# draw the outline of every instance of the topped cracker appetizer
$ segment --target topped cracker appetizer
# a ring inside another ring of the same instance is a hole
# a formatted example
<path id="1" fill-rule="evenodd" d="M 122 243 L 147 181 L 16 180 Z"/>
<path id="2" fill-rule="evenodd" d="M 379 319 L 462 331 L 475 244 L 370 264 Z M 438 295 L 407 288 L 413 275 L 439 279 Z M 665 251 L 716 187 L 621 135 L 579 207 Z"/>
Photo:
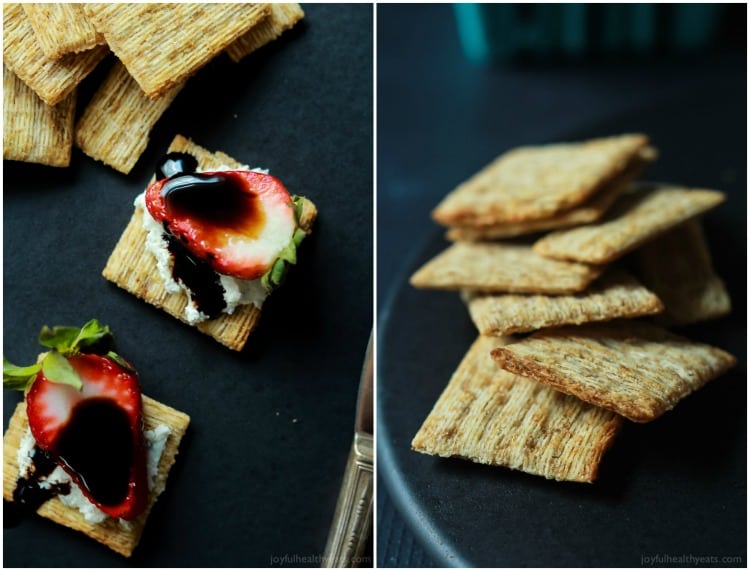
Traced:
<path id="1" fill-rule="evenodd" d="M 211 336 L 232 349 L 240 350 L 256 323 L 265 300 L 284 280 L 290 265 L 296 264 L 298 247 L 311 230 L 317 211 L 313 203 L 305 198 L 291 195 L 280 181 L 261 169 L 251 169 L 222 153 L 212 154 L 178 135 L 156 169 L 155 179 L 145 192 L 135 199 L 135 214 L 102 273 L 109 280 Z"/>
<path id="2" fill-rule="evenodd" d="M 20 368 L 3 359 L 3 388 L 25 391 L 25 400 L 17 406 L 4 439 L 4 499 L 13 503 L 19 514 L 35 512 L 58 523 L 83 532 L 121 554 L 129 556 L 137 544 L 152 506 L 165 487 L 167 475 L 174 461 L 179 443 L 189 423 L 188 416 L 142 395 L 137 373 L 131 364 L 113 351 L 113 337 L 108 327 L 91 320 L 82 327 L 43 327 L 38 341 L 49 350 L 40 356 L 36 364 Z"/>

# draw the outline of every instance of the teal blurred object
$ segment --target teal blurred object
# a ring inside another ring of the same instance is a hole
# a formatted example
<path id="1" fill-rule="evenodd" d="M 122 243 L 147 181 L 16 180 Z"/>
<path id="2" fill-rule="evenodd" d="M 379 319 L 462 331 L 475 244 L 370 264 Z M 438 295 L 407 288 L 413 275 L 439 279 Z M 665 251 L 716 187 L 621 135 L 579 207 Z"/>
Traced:
<path id="1" fill-rule="evenodd" d="M 539 60 L 561 60 L 620 55 L 644 55 L 658 53 L 682 53 L 708 48 L 716 40 L 723 7 L 718 4 L 455 4 L 454 8 L 460 40 L 465 54 L 472 61 L 479 63 L 507 62 L 523 57 Z"/>

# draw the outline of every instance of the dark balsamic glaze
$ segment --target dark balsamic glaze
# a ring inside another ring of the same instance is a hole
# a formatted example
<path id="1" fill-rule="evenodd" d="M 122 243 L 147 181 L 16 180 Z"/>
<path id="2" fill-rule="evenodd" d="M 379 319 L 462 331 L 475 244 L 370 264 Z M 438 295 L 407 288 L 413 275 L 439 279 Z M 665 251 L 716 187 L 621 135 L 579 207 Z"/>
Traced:
<path id="1" fill-rule="evenodd" d="M 157 164 L 155 171 L 156 180 L 160 180 L 184 173 L 195 172 L 198 167 L 197 159 L 188 153 L 172 152 L 161 158 Z"/>
<path id="2" fill-rule="evenodd" d="M 32 463 L 32 469 L 29 474 L 17 480 L 16 487 L 13 494 L 13 503 L 4 501 L 4 528 L 13 527 L 19 524 L 24 516 L 35 513 L 41 505 L 50 499 L 60 494 L 64 495 L 70 492 L 70 484 L 54 484 L 47 489 L 40 487 L 40 481 L 51 474 L 57 465 L 55 461 L 36 445 L 33 450 Z"/>
<path id="3" fill-rule="evenodd" d="M 117 505 L 125 499 L 129 491 L 130 471 L 134 457 L 134 447 L 128 415 L 111 399 L 102 397 L 84 399 L 74 406 L 70 419 L 62 429 L 59 435 L 53 451 L 60 461 L 77 474 L 82 488 L 86 489 L 97 501 L 104 505 Z"/>
<path id="4" fill-rule="evenodd" d="M 257 195 L 246 191 L 246 181 L 242 176 L 231 172 L 209 174 L 201 173 L 189 173 L 173 176 L 164 183 L 161 192 L 168 216 L 176 218 L 189 218 L 206 233 L 223 234 L 228 231 L 240 233 L 249 237 L 256 237 L 262 231 L 265 221 L 265 215 Z"/>
<path id="5" fill-rule="evenodd" d="M 259 235 L 265 223 L 265 215 L 257 195 L 245 192 L 246 182 L 242 176 L 229 172 L 207 174 L 195 172 L 198 166 L 195 158 L 185 153 L 170 153 L 159 161 L 156 170 L 157 180 L 167 179 L 161 190 L 168 218 L 190 219 L 195 227 L 200 227 L 203 239 L 218 239 L 227 232 L 240 233 L 251 238 Z M 225 308 L 224 292 L 219 276 L 210 265 L 210 259 L 201 259 L 190 252 L 182 241 L 173 234 L 167 222 L 164 222 L 164 238 L 173 257 L 172 277 L 183 283 L 191 292 L 193 300 L 198 310 L 212 319 L 219 316 Z"/>
<path id="6" fill-rule="evenodd" d="M 174 259 L 172 269 L 173 278 L 180 281 L 191 291 L 193 300 L 197 308 L 211 319 L 219 316 L 226 306 L 224 295 L 224 289 L 220 282 L 219 276 L 211 267 L 207 261 L 199 259 L 191 254 L 180 241 L 167 230 L 163 236 L 167 242 L 167 246 Z"/>

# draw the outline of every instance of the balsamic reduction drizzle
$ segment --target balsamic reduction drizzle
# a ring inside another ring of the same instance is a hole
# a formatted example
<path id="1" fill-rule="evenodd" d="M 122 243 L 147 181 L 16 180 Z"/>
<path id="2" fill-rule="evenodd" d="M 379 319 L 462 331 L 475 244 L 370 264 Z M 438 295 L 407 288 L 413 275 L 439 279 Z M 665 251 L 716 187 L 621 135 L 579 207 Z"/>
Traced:
<path id="1" fill-rule="evenodd" d="M 257 195 L 246 191 L 246 181 L 242 176 L 231 172 L 210 173 L 199 173 L 179 174 L 168 179 L 162 187 L 161 192 L 168 214 L 175 217 L 190 218 L 206 228 L 212 228 L 218 233 L 226 231 L 238 232 L 250 237 L 255 237 L 262 231 L 265 221 L 265 215 Z"/>
<path id="2" fill-rule="evenodd" d="M 158 162 L 155 171 L 156 180 L 160 180 L 184 173 L 188 173 L 197 171 L 198 167 L 197 159 L 193 156 L 187 153 L 175 152 L 171 152 L 161 158 Z"/>
<path id="3" fill-rule="evenodd" d="M 99 502 L 104 505 L 117 505 L 125 499 L 128 493 L 131 469 L 135 454 L 129 416 L 112 399 L 104 397 L 96 397 L 83 400 L 74 406 L 70 419 L 62 429 L 59 435 L 53 451 L 58 458 L 79 477 L 81 487 L 85 489 Z"/>
<path id="4" fill-rule="evenodd" d="M 167 230 L 163 235 L 169 250 L 173 257 L 172 275 L 176 281 L 180 281 L 191 291 L 193 300 L 197 308 L 211 319 L 220 316 L 226 305 L 224 294 L 224 289 L 220 282 L 219 277 L 207 261 L 201 260 L 192 255 L 179 240 Z"/>
<path id="5" fill-rule="evenodd" d="M 4 501 L 4 527 L 13 527 L 19 524 L 24 516 L 35 513 L 45 502 L 60 494 L 64 495 L 70 492 L 70 484 L 55 484 L 47 488 L 42 488 L 40 484 L 41 480 L 50 475 L 57 465 L 51 457 L 37 446 L 35 446 L 32 458 L 33 462 L 33 470 L 28 474 L 18 479 L 13 495 L 13 503 Z"/>

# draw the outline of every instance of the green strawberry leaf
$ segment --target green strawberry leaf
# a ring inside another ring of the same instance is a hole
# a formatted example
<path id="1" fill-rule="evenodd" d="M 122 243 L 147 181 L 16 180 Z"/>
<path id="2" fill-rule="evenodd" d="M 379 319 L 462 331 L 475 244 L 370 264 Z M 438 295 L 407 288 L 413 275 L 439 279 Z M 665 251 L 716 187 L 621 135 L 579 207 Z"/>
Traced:
<path id="1" fill-rule="evenodd" d="M 96 319 L 92 319 L 80 328 L 65 326 L 56 326 L 51 329 L 47 326 L 42 327 L 38 341 L 44 346 L 56 350 L 63 355 L 73 356 L 81 352 L 105 353 L 110 350 L 113 344 L 113 338 L 108 326 L 102 326 Z"/>
<path id="2" fill-rule="evenodd" d="M 96 319 L 92 319 L 80 328 L 66 326 L 42 327 L 39 337 L 40 344 L 51 349 L 40 363 L 24 367 L 16 366 L 3 358 L 3 388 L 18 390 L 27 390 L 41 370 L 47 379 L 52 382 L 71 385 L 78 390 L 82 390 L 82 379 L 65 358 L 83 353 L 95 353 L 101 355 L 107 355 L 114 361 L 128 370 L 132 370 L 131 366 L 112 351 L 114 339 L 108 326 L 102 326 Z"/>
<path id="3" fill-rule="evenodd" d="M 301 228 L 297 228 L 293 236 L 293 241 L 295 245 L 295 246 L 300 247 L 299 246 L 303 240 L 307 235 L 307 233 L 303 230 Z"/>
<path id="4" fill-rule="evenodd" d="M 39 336 L 39 343 L 44 346 L 64 353 L 72 348 L 81 329 L 75 327 L 61 326 L 56 326 L 51 329 L 45 325 L 42 329 Z"/>
<path id="5" fill-rule="evenodd" d="M 42 371 L 48 381 L 56 383 L 71 385 L 78 390 L 82 390 L 83 384 L 81 378 L 73 368 L 65 357 L 55 349 L 46 354 L 42 361 L 41 366 Z"/>
<path id="6" fill-rule="evenodd" d="M 3 387 L 10 390 L 26 390 L 33 382 L 41 368 L 41 364 L 38 363 L 30 366 L 20 367 L 10 363 L 7 359 L 3 358 Z"/>
<path id="7" fill-rule="evenodd" d="M 278 259 L 272 268 L 271 273 L 271 282 L 278 286 L 282 284 L 287 272 L 287 266 L 283 259 Z"/>
<path id="8" fill-rule="evenodd" d="M 297 259 L 296 254 L 296 246 L 293 240 L 281 251 L 279 255 L 279 259 L 287 262 L 291 264 L 296 264 Z"/>
<path id="9" fill-rule="evenodd" d="M 127 371 L 132 373 L 136 372 L 134 368 L 123 358 L 113 351 L 109 351 L 106 355 L 108 358 L 120 366 Z"/>
<path id="10" fill-rule="evenodd" d="M 74 348 L 78 349 L 82 352 L 102 354 L 108 353 L 112 348 L 114 344 L 114 338 L 110 331 L 109 327 L 100 325 L 96 319 L 92 319 L 82 327 L 74 343 Z"/>
<path id="11" fill-rule="evenodd" d="M 295 215 L 296 220 L 299 225 L 303 210 L 304 198 L 296 195 L 292 195 L 291 198 L 293 204 Z"/>

